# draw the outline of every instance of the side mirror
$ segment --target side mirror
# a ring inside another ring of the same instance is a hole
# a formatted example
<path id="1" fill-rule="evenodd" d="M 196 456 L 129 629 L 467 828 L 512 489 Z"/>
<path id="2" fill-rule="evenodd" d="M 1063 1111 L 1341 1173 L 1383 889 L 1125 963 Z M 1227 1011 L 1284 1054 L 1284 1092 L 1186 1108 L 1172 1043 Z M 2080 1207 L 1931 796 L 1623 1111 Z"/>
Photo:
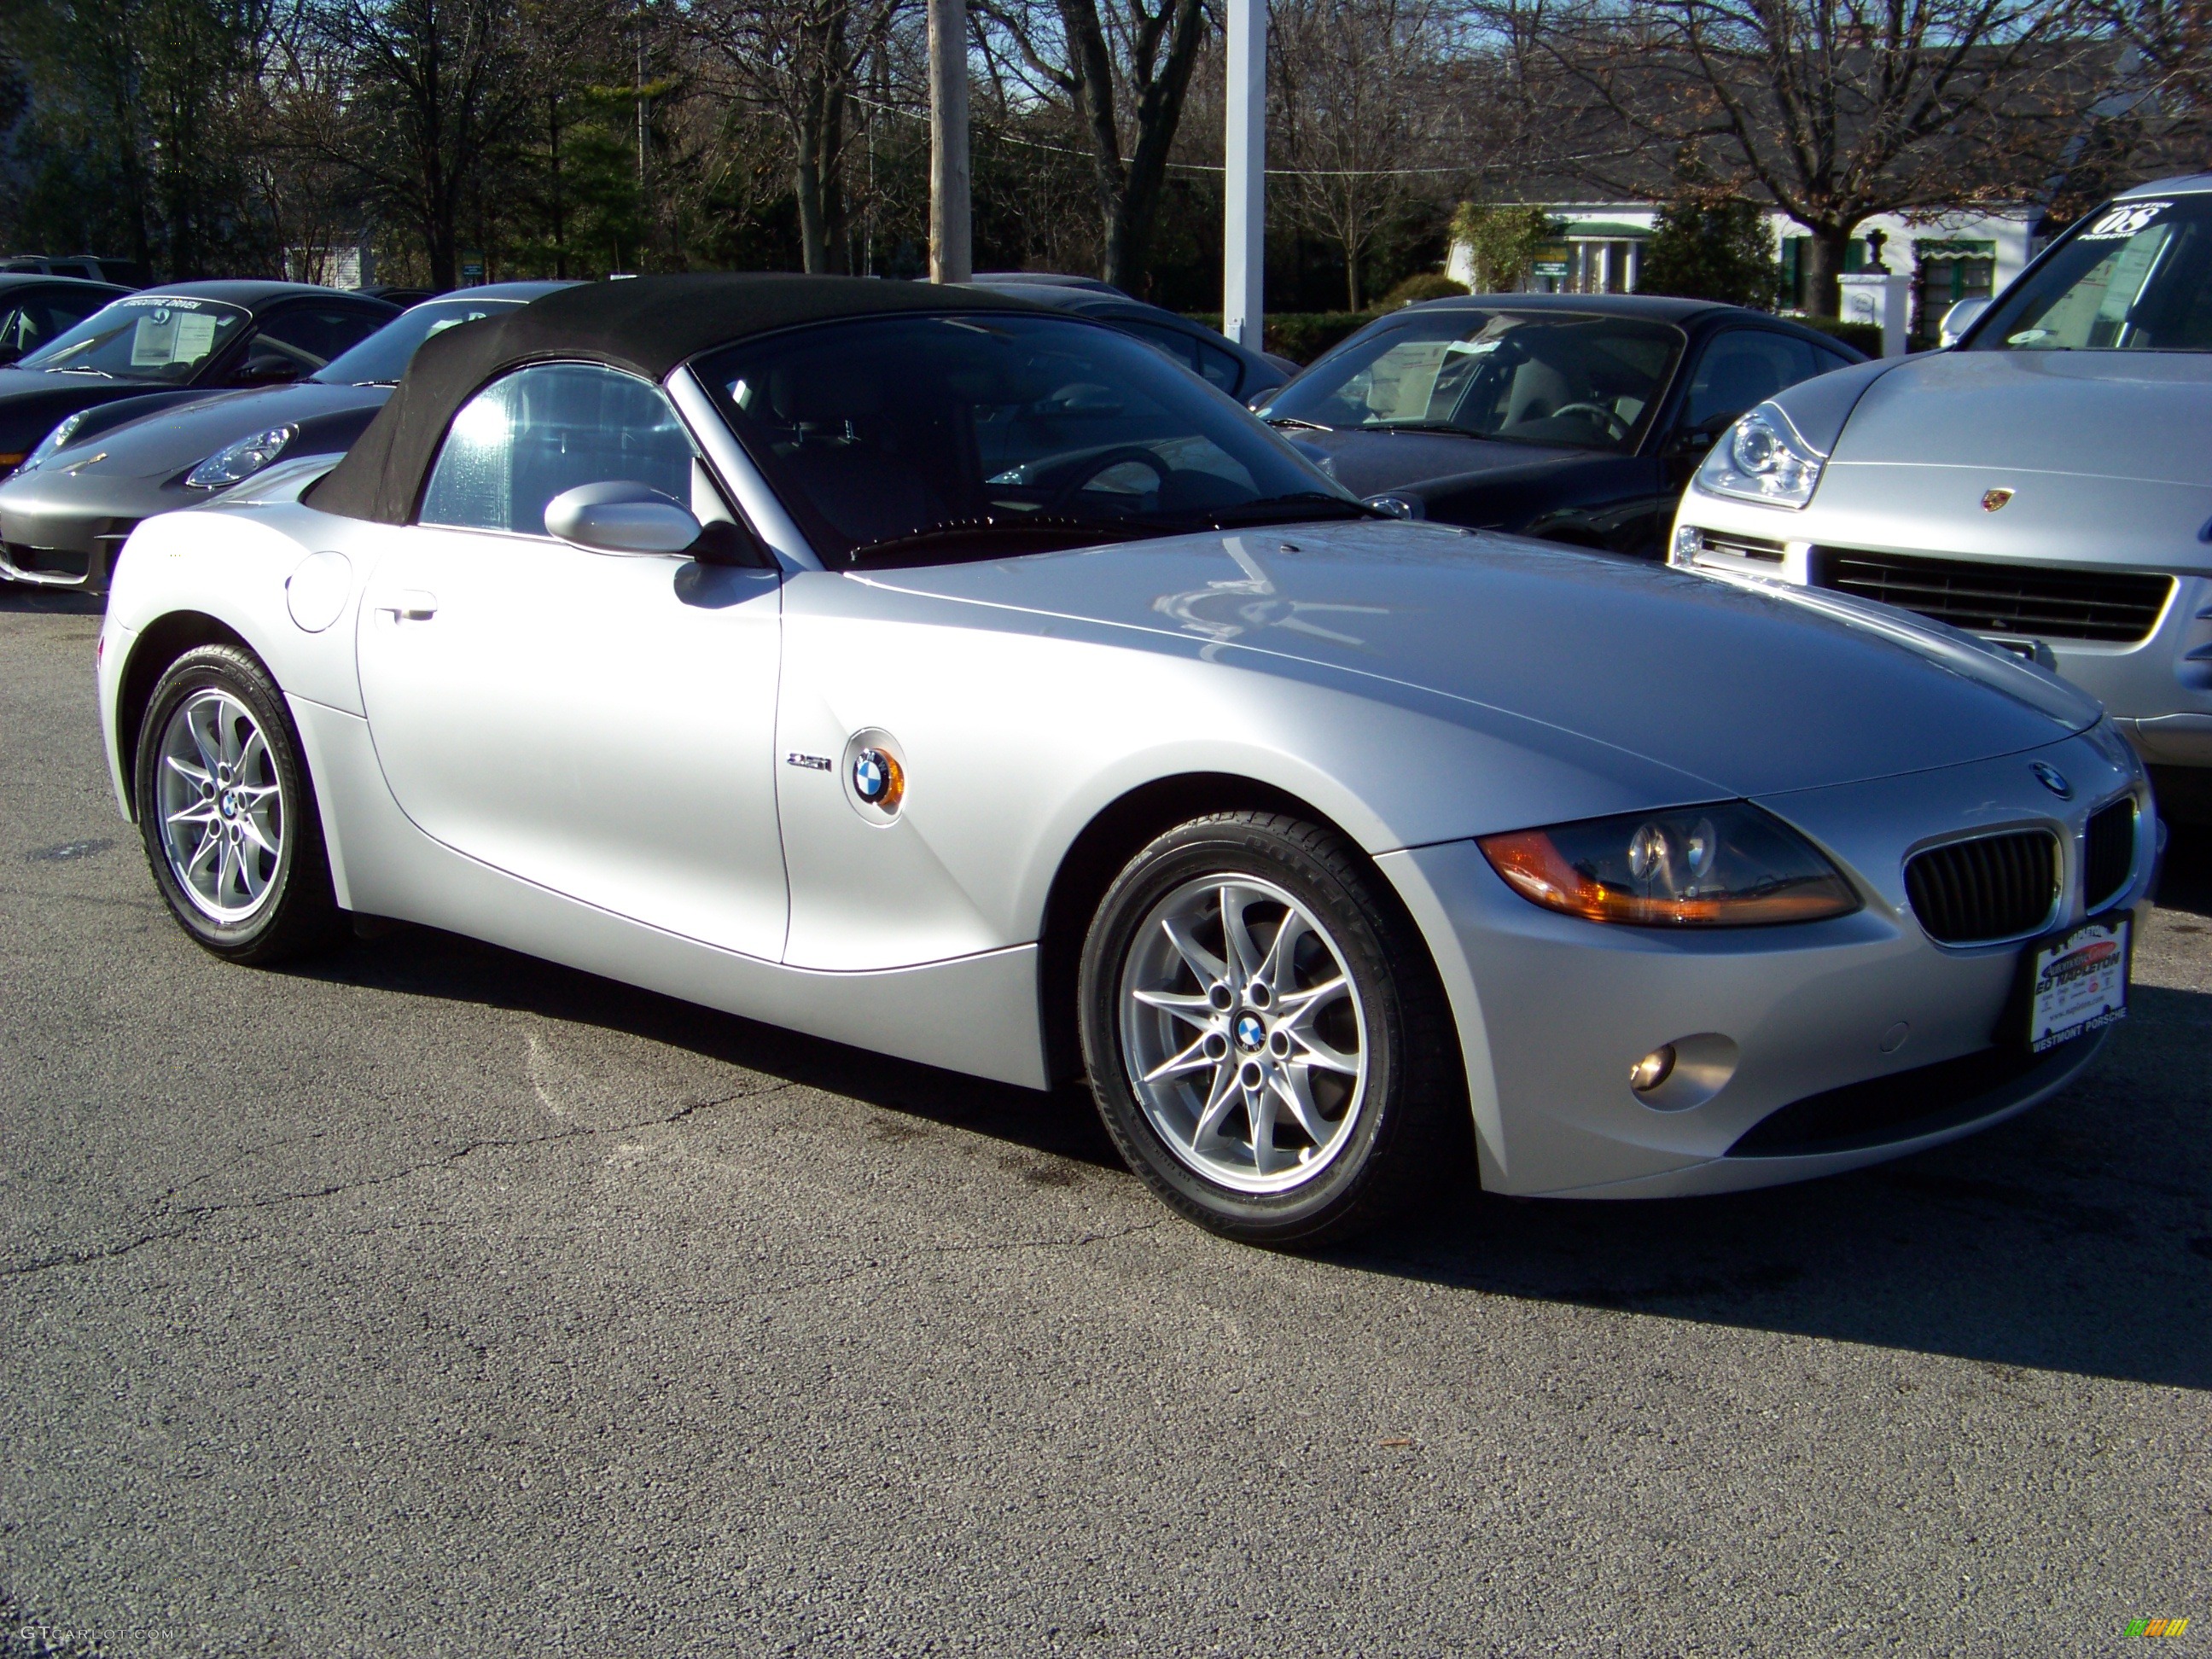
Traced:
<path id="1" fill-rule="evenodd" d="M 1707 430 L 1701 427 L 1679 431 L 1668 442 L 1665 453 L 1670 460 L 1681 461 L 1701 458 L 1711 449 L 1719 434 L 1719 431 Z M 1733 424 L 1735 417 L 1728 417 L 1722 422 L 1720 431 Z"/>
<path id="2" fill-rule="evenodd" d="M 1990 298 L 1970 298 L 1955 302 L 1945 313 L 1940 325 L 1939 343 L 1942 348 L 1948 348 L 1956 344 L 1962 335 L 1994 303 Z"/>
<path id="3" fill-rule="evenodd" d="M 578 486 L 556 495 L 547 505 L 544 520 L 548 534 L 587 550 L 619 554 L 677 554 L 689 551 L 702 540 L 702 526 L 689 509 L 667 495 L 637 482 L 611 481 Z"/>

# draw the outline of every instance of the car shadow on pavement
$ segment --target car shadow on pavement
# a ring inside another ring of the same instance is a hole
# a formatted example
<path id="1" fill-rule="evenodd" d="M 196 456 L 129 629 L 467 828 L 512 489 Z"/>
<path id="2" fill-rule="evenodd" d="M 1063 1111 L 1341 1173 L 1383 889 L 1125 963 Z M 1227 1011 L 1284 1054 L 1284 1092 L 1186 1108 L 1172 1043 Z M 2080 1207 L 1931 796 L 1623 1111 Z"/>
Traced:
<path id="1" fill-rule="evenodd" d="M 2131 1017 L 2083 1081 L 2020 1120 L 1902 1162 L 1808 1184 L 1718 1198 L 1617 1203 L 1508 1200 L 1462 1188 L 1422 1216 L 1321 1258 L 1348 1271 L 1421 1280 L 1456 1290 L 1576 1304 L 2151 1383 L 2212 1389 L 2212 1138 L 2206 1137 L 2206 1079 L 2212 1076 L 2212 995 L 2138 986 Z M 1082 1089 L 1042 1096 L 800 1036 L 431 930 L 404 927 L 295 973 L 412 995 L 463 1000 L 637 1035 L 781 1079 L 1096 1167 L 1120 1166 Z"/>
<path id="2" fill-rule="evenodd" d="M 105 596 L 88 595 L 73 589 L 52 589 L 0 580 L 0 613 L 102 615 L 106 605 Z"/>
<path id="3" fill-rule="evenodd" d="M 2169 839 L 2157 889 L 2156 902 L 2160 909 L 2186 911 L 2199 916 L 2212 916 L 2212 826 L 2194 824 L 2168 824 Z"/>
<path id="4" fill-rule="evenodd" d="M 2207 1137 L 2207 1078 L 2212 1076 L 2212 995 L 2138 985 L 2130 1017 L 2082 1081 L 2020 1119 L 1926 1153 L 1828 1180 L 1723 1197 L 1621 1203 L 1501 1200 L 1475 1193 L 1446 1203 L 1429 1219 L 1333 1254 L 1346 1267 L 1478 1291 L 1960 1357 L 2001 1367 L 2029 1367 L 2202 1389 L 2212 1389 L 2212 1137 Z"/>
<path id="5" fill-rule="evenodd" d="M 1122 1166 L 1084 1089 L 1062 1089 L 1048 1096 L 882 1055 L 721 1012 L 453 934 L 405 924 L 392 924 L 391 933 L 325 957 L 289 965 L 276 971 L 439 1000 L 459 1000 L 626 1032 L 777 1079 L 1016 1144 L 1040 1152 L 1117 1170 Z"/>

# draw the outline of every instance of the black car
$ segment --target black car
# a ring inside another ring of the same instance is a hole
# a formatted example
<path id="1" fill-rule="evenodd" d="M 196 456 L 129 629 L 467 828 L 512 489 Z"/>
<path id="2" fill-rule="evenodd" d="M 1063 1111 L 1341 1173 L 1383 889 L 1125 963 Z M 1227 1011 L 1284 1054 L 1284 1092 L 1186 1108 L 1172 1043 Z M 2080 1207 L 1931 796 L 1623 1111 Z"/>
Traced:
<path id="1" fill-rule="evenodd" d="M 1794 383 L 1865 358 L 1843 342 L 1782 318 L 1735 307 L 1660 296 L 1510 295 L 1446 299 L 1407 307 L 1364 327 L 1318 360 L 1258 411 L 1354 492 L 1398 514 L 1658 558 L 1679 495 L 1717 438 L 1748 409 Z"/>
<path id="2" fill-rule="evenodd" d="M 1214 331 L 1168 310 L 1141 301 L 1098 279 L 1044 273 L 981 273 L 973 279 L 974 285 L 1013 295 L 1035 303 L 1093 318 L 1152 344 L 1234 398 L 1249 404 L 1261 401 L 1298 372 L 1297 365 L 1286 359 L 1249 350 Z"/>
<path id="3" fill-rule="evenodd" d="M 0 366 L 34 353 L 130 290 L 110 283 L 38 274 L 0 273 Z M 0 453 L 0 472 L 16 463 Z"/>
<path id="4" fill-rule="evenodd" d="M 73 416 L 0 486 L 0 580 L 104 592 L 117 550 L 145 517 L 211 500 L 280 459 L 343 453 L 386 402 L 422 342 L 449 327 L 507 311 L 569 283 L 544 282 L 489 284 L 419 304 L 299 383 L 265 389 L 126 398 Z"/>
<path id="5" fill-rule="evenodd" d="M 0 273 L 39 274 L 76 277 L 114 286 L 126 291 L 146 286 L 143 267 L 136 260 L 86 254 L 63 257 L 41 254 L 0 255 Z"/>
<path id="6" fill-rule="evenodd" d="M 210 281 L 173 284 L 119 297 L 0 373 L 0 473 L 3 477 L 67 417 L 120 399 L 154 396 L 184 402 L 217 389 L 286 385 L 310 375 L 399 314 L 398 307 L 337 290 L 279 282 Z"/>

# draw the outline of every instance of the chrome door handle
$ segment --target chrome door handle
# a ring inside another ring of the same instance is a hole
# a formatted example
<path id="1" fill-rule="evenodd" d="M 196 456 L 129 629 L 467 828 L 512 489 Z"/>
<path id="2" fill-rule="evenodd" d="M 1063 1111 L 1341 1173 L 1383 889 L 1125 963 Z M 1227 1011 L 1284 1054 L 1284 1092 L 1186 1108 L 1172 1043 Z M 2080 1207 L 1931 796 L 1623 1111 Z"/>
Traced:
<path id="1" fill-rule="evenodd" d="M 428 620 L 435 616 L 438 606 L 436 596 L 425 591 L 410 590 L 400 593 L 392 600 L 376 607 L 380 613 L 390 615 L 395 623 Z"/>

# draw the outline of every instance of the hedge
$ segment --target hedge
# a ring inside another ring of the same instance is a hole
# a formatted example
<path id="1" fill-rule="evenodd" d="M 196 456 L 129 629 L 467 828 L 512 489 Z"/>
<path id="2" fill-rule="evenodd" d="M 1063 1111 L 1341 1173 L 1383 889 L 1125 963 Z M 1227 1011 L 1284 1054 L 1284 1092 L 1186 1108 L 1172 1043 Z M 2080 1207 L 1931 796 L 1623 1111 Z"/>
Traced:
<path id="1" fill-rule="evenodd" d="M 1868 356 L 1878 358 L 1883 354 L 1882 331 L 1879 325 L 1809 315 L 1801 315 L 1791 318 L 1794 321 L 1839 339 L 1865 353 Z"/>
<path id="2" fill-rule="evenodd" d="M 1360 328 L 1375 320 L 1381 313 L 1280 313 L 1264 315 L 1265 349 L 1304 365 L 1308 363 Z M 1222 324 L 1221 313 L 1188 313 L 1190 319 L 1218 331 Z"/>

